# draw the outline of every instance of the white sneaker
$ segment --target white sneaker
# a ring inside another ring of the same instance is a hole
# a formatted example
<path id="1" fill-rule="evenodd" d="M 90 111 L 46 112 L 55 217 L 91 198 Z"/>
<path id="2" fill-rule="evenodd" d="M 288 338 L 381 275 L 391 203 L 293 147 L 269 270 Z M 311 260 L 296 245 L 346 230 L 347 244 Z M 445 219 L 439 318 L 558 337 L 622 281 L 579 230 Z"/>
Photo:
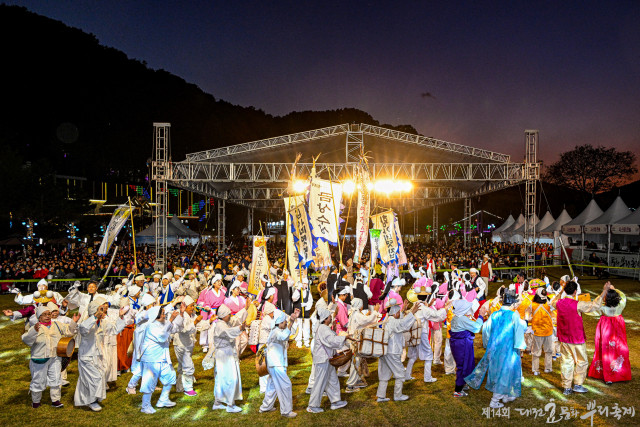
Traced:
<path id="1" fill-rule="evenodd" d="M 334 410 L 342 408 L 346 406 L 347 405 L 347 401 L 341 400 L 331 404 L 331 410 Z"/>
<path id="2" fill-rule="evenodd" d="M 212 410 L 219 410 L 226 409 L 225 405 L 218 403 L 214 403 L 212 407 Z"/>
<path id="3" fill-rule="evenodd" d="M 540 374 L 540 372 L 538 371 L 533 371 L 533 375 L 535 376 L 539 376 Z"/>
<path id="4" fill-rule="evenodd" d="M 428 379 L 424 379 L 424 382 L 427 383 L 432 383 L 437 381 L 437 378 L 434 378 L 432 377 Z"/>
<path id="5" fill-rule="evenodd" d="M 87 405 L 92 411 L 96 412 L 100 412 L 102 409 L 102 407 L 96 402 L 90 403 L 92 404 Z"/>
<path id="6" fill-rule="evenodd" d="M 552 369 L 545 369 L 544 371 L 545 373 L 549 373 L 553 372 Z"/>
<path id="7" fill-rule="evenodd" d="M 226 408 L 226 412 L 231 413 L 237 413 L 242 411 L 243 410 L 239 407 L 235 405 L 231 405 L 233 406 L 227 406 Z"/>
<path id="8" fill-rule="evenodd" d="M 283 417 L 290 418 L 295 418 L 297 415 L 297 413 L 292 411 L 293 412 L 290 412 L 286 414 L 282 414 Z"/>
<path id="9" fill-rule="evenodd" d="M 126 389 L 127 393 L 131 395 L 135 395 L 136 394 L 136 390 L 135 388 L 131 388 L 127 387 Z"/>
<path id="10" fill-rule="evenodd" d="M 156 405 L 156 407 L 161 408 L 168 408 L 176 406 L 176 402 L 168 400 L 164 401 L 158 401 Z"/>
<path id="11" fill-rule="evenodd" d="M 62 380 L 61 382 L 61 386 L 69 386 L 70 384 L 70 382 L 66 380 Z"/>
<path id="12" fill-rule="evenodd" d="M 141 410 L 142 413 L 148 414 L 152 414 L 156 413 L 156 410 L 151 406 L 147 406 L 149 407 L 143 407 Z"/>
<path id="13" fill-rule="evenodd" d="M 409 396 L 404 394 L 396 398 L 393 399 L 396 401 L 405 401 L 409 399 Z"/>
<path id="14" fill-rule="evenodd" d="M 415 380 L 415 377 L 411 376 L 407 377 L 406 376 L 405 381 L 407 381 Z"/>
<path id="15" fill-rule="evenodd" d="M 515 397 L 510 396 L 508 397 L 504 397 L 502 400 L 503 403 L 509 403 L 515 400 L 517 398 Z"/>
<path id="16" fill-rule="evenodd" d="M 277 409 L 274 407 L 272 407 L 268 409 L 263 409 L 261 406 L 259 409 L 259 413 L 265 413 L 274 411 Z"/>
<path id="17" fill-rule="evenodd" d="M 380 403 L 385 402 L 386 402 L 390 401 L 390 399 L 386 397 L 378 397 L 376 401 Z"/>
<path id="18" fill-rule="evenodd" d="M 209 347 L 203 347 L 202 350 L 203 353 L 207 353 L 209 349 L 207 348 Z"/>
<path id="19" fill-rule="evenodd" d="M 490 403 L 490 408 L 494 408 L 495 409 L 504 407 L 504 404 L 499 401 L 496 402 L 492 399 Z"/>

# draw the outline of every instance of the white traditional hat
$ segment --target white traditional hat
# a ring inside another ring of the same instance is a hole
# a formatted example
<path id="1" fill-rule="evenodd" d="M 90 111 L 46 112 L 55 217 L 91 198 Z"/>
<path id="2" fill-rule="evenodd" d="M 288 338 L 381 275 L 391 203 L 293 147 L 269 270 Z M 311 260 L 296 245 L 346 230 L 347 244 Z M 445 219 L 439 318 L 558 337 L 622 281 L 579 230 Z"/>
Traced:
<path id="1" fill-rule="evenodd" d="M 43 290 L 48 288 L 48 283 L 44 278 L 39 281 L 38 280 L 37 286 L 38 290 Z M 42 287 L 43 289 L 40 288 Z"/>
<path id="2" fill-rule="evenodd" d="M 145 278 L 144 274 L 140 273 L 141 274 L 138 274 L 134 277 L 134 281 L 140 281 L 140 280 L 144 281 L 145 279 Z"/>
<path id="3" fill-rule="evenodd" d="M 36 318 L 39 319 L 42 314 L 47 311 L 52 311 L 46 306 L 48 305 L 39 305 L 36 309 Z"/>
<path id="4" fill-rule="evenodd" d="M 99 307 L 108 302 L 107 301 L 104 297 L 98 296 L 100 297 L 96 297 L 89 305 L 88 308 L 88 312 L 89 316 L 94 316 L 97 311 Z"/>
<path id="5" fill-rule="evenodd" d="M 159 315 L 160 311 L 163 308 L 160 306 L 155 306 L 148 310 L 148 322 L 152 322 L 156 320 Z"/>
<path id="6" fill-rule="evenodd" d="M 276 291 L 274 287 L 269 287 L 266 294 L 264 298 L 265 300 L 271 298 L 269 297 L 274 296 Z"/>
<path id="7" fill-rule="evenodd" d="M 275 305 L 268 301 L 266 302 L 265 303 L 263 309 L 263 314 L 266 315 L 273 313 L 276 309 Z"/>
<path id="8" fill-rule="evenodd" d="M 141 287 L 140 287 L 136 285 L 132 285 L 127 288 L 127 291 L 130 296 L 134 296 L 138 294 L 141 290 Z"/>
<path id="9" fill-rule="evenodd" d="M 323 307 L 319 307 L 318 310 L 317 314 L 318 318 L 321 323 L 329 317 L 331 316 L 331 312 L 327 309 Z"/>
<path id="10" fill-rule="evenodd" d="M 239 283 L 236 279 L 231 285 L 229 289 L 230 294 L 235 288 L 239 288 L 240 286 L 240 281 Z"/>
<path id="11" fill-rule="evenodd" d="M 350 286 L 346 286 L 337 294 L 339 295 L 350 294 Z"/>
<path id="12" fill-rule="evenodd" d="M 223 304 L 219 306 L 216 313 L 218 318 L 221 319 L 225 317 L 230 314 L 231 314 L 231 309 L 227 306 L 224 304 Z"/>
<path id="13" fill-rule="evenodd" d="M 277 308 L 274 312 L 274 321 L 273 326 L 274 328 L 278 326 L 281 323 L 287 320 L 287 316 L 286 313 L 278 309 Z"/>
<path id="14" fill-rule="evenodd" d="M 187 295 L 186 295 L 182 301 L 187 307 L 194 303 L 195 303 L 195 301 L 191 296 Z"/>
<path id="15" fill-rule="evenodd" d="M 172 276 L 170 273 L 167 273 L 163 275 L 162 278 L 163 279 L 171 280 Z"/>
<path id="16" fill-rule="evenodd" d="M 211 280 L 211 283 L 216 283 L 214 282 L 222 281 L 222 275 L 220 274 L 215 274 Z"/>
<path id="17" fill-rule="evenodd" d="M 472 267 L 472 269 L 471 267 L 469 271 L 470 273 L 474 273 L 478 274 L 478 270 L 477 269 Z"/>
<path id="18" fill-rule="evenodd" d="M 49 301 L 46 306 L 51 312 L 55 311 L 59 311 L 59 306 L 54 303 L 50 301 Z"/>
<path id="19" fill-rule="evenodd" d="M 156 302 L 156 298 L 154 298 L 151 294 L 147 293 L 143 295 L 139 302 L 139 303 L 142 307 L 146 307 Z"/>
<path id="20" fill-rule="evenodd" d="M 463 316 L 472 309 L 472 302 L 470 302 L 465 299 L 458 299 L 453 302 L 453 311 L 456 316 Z"/>
<path id="21" fill-rule="evenodd" d="M 386 307 L 386 308 L 389 314 L 389 315 L 393 315 L 400 311 L 401 307 L 401 306 L 395 298 L 390 298 Z"/>

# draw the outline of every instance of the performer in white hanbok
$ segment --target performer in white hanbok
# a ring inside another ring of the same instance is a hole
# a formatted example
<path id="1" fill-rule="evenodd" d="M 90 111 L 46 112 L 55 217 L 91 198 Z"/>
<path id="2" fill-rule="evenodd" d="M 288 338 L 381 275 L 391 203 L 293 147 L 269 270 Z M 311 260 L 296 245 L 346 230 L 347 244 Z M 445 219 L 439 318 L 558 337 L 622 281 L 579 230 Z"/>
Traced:
<path id="1" fill-rule="evenodd" d="M 320 406 L 323 394 L 325 392 L 331 403 L 331 409 L 333 410 L 345 407 L 348 403 L 341 399 L 339 379 L 337 375 L 336 368 L 329 363 L 329 359 L 337 349 L 344 348 L 345 340 L 351 337 L 345 336 L 338 336 L 329 326 L 332 320 L 330 311 L 324 308 L 319 308 L 317 311 L 319 325 L 314 336 L 314 345 L 312 346 L 314 379 L 308 406 L 307 411 L 311 413 L 320 413 L 324 411 Z"/>
<path id="2" fill-rule="evenodd" d="M 183 392 L 188 396 L 196 396 L 197 392 L 193 388 L 195 368 L 192 359 L 193 350 L 195 342 L 196 324 L 202 320 L 202 316 L 196 316 L 195 311 L 195 302 L 192 297 L 186 296 L 181 304 L 179 314 L 174 321 L 175 333 L 173 338 L 175 355 L 178 362 L 178 376 L 176 382 L 176 392 Z"/>
<path id="3" fill-rule="evenodd" d="M 379 303 L 371 309 L 363 310 L 364 302 L 359 298 L 354 298 L 351 302 L 351 309 L 349 314 L 348 331 L 349 336 L 353 336 L 364 328 L 377 322 L 379 315 Z M 354 353 L 351 363 L 349 376 L 346 382 L 346 392 L 350 393 L 355 392 L 368 385 L 363 377 L 360 373 L 362 368 L 363 359 L 358 356 Z"/>
<path id="4" fill-rule="evenodd" d="M 59 341 L 63 336 L 70 337 L 76 333 L 76 322 L 80 316 L 76 314 L 69 325 L 52 321 L 52 307 L 41 305 L 36 310 L 36 315 L 38 322 L 22 335 L 22 341 L 31 348 L 29 366 L 31 374 L 30 390 L 32 397 L 32 408 L 38 408 L 41 403 L 42 392 L 49 387 L 53 407 L 58 408 L 64 407 L 60 401 L 61 395 L 61 364 L 60 359 L 57 355 L 57 346 Z"/>
<path id="5" fill-rule="evenodd" d="M 142 370 L 139 352 L 146 326 L 147 326 L 149 310 L 157 304 L 156 299 L 150 294 L 145 294 L 140 300 L 139 305 L 140 309 L 132 309 L 129 314 L 129 316 L 135 324 L 132 343 L 133 349 L 130 369 L 132 376 L 129 381 L 126 390 L 128 394 L 136 394 L 136 389 L 142 377 Z"/>
<path id="6" fill-rule="evenodd" d="M 276 309 L 274 304 L 269 301 L 265 301 L 263 308 L 262 316 L 260 324 L 259 337 L 257 349 L 259 349 L 266 344 L 272 328 L 273 328 L 273 323 L 274 313 Z M 268 379 L 268 374 L 259 378 L 260 393 L 264 394 L 266 391 Z"/>
<path id="7" fill-rule="evenodd" d="M 300 310 L 301 314 L 296 320 L 296 324 L 299 331 L 296 337 L 296 344 L 298 348 L 306 347 L 310 347 L 310 329 L 311 321 L 310 319 L 313 306 L 313 297 L 310 291 L 307 278 L 303 278 L 301 283 L 296 284 L 292 297 L 293 307 Z"/>
<path id="8" fill-rule="evenodd" d="M 288 359 L 287 355 L 288 341 L 292 334 L 291 327 L 300 313 L 296 308 L 290 318 L 287 324 L 287 314 L 280 310 L 276 310 L 274 314 L 274 326 L 270 333 L 267 343 L 266 356 L 266 360 L 269 377 L 267 385 L 267 389 L 262 404 L 259 409 L 260 413 L 274 411 L 276 398 L 280 401 L 280 411 L 282 416 L 289 418 L 294 418 L 297 414 L 292 411 L 293 407 L 292 396 L 292 384 L 287 374 Z"/>
<path id="9" fill-rule="evenodd" d="M 74 397 L 74 406 L 88 406 L 91 410 L 96 412 L 102 409 L 98 403 L 106 398 L 106 378 L 104 338 L 105 334 L 116 334 L 123 330 L 125 326 L 124 316 L 128 307 L 121 308 L 119 317 L 115 323 L 108 321 L 107 317 L 108 304 L 106 299 L 102 297 L 96 297 L 89 305 L 87 310 L 88 318 L 79 324 L 79 334 L 82 338 L 78 353 L 78 367 L 79 375 Z"/>
<path id="10" fill-rule="evenodd" d="M 166 319 L 164 307 L 156 306 L 148 310 L 148 322 L 139 349 L 143 375 L 140 389 L 143 394 L 141 413 L 152 414 L 156 412 L 151 403 L 151 398 L 159 380 L 163 386 L 161 394 L 156 406 L 160 408 L 168 408 L 177 405 L 169 397 L 171 387 L 176 383 L 176 374 L 171 361 L 169 347 L 171 335 L 175 328 L 172 322 L 179 315 L 178 311 L 173 311 L 170 320 Z"/>
<path id="11" fill-rule="evenodd" d="M 387 305 L 388 315 L 389 319 L 385 325 L 385 330 L 388 335 L 387 353 L 379 358 L 378 369 L 378 373 L 379 383 L 377 393 L 377 402 L 388 402 L 390 399 L 386 397 L 387 385 L 392 376 L 395 378 L 394 393 L 394 400 L 398 401 L 409 400 L 408 396 L 402 393 L 402 389 L 406 374 L 405 369 L 401 361 L 401 357 L 404 346 L 404 332 L 409 331 L 416 320 L 414 314 L 421 308 L 422 303 L 416 303 L 409 314 L 403 317 L 401 311 L 401 305 L 397 302 L 395 298 L 391 298 Z"/>
<path id="12" fill-rule="evenodd" d="M 215 381 L 214 392 L 215 400 L 212 410 L 226 409 L 226 411 L 232 413 L 241 412 L 241 408 L 235 405 L 235 400 L 242 400 L 242 387 L 238 356 L 236 349 L 236 339 L 245 329 L 245 323 L 241 322 L 238 326 L 234 326 L 229 323 L 240 323 L 238 322 L 231 322 L 231 310 L 224 304 L 217 309 L 217 319 L 213 335 L 213 342 L 215 350 Z"/>
<path id="13" fill-rule="evenodd" d="M 321 323 L 319 319 L 319 314 L 318 314 L 321 309 L 328 309 L 327 298 L 328 300 L 328 292 L 325 288 L 321 293 L 321 296 L 318 300 L 315 305 L 315 309 L 311 316 L 312 329 L 313 333 L 311 343 L 311 348 L 314 348 L 315 338 L 317 330 Z M 306 391 L 306 394 L 310 394 L 314 384 L 315 378 L 315 371 L 314 366 L 313 362 L 311 370 L 309 377 L 308 384 Z M 312 360 L 313 358 L 313 352 L 311 352 Z"/>
<path id="14" fill-rule="evenodd" d="M 417 352 L 417 357 L 424 361 L 424 374 L 423 378 L 424 382 L 429 383 L 437 381 L 437 379 L 432 377 L 431 371 L 433 359 L 433 352 L 429 340 L 430 322 L 438 323 L 444 321 L 447 316 L 447 312 L 445 308 L 439 309 L 434 308 L 436 299 L 435 296 L 429 306 L 421 305 L 420 309 L 415 313 L 415 317 L 420 320 L 422 325 L 421 334 L 420 345 L 416 347 L 411 347 L 409 351 L 410 355 L 408 356 L 409 360 L 406 370 L 406 380 L 412 379 L 412 370 L 415 359 L 413 352 Z"/>

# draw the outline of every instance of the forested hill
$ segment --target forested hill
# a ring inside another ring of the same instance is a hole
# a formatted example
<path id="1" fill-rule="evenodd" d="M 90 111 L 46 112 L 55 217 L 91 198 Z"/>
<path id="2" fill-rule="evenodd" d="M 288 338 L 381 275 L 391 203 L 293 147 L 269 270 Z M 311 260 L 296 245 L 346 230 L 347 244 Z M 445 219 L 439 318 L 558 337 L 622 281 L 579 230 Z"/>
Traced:
<path id="1" fill-rule="evenodd" d="M 47 158 L 56 173 L 122 181 L 139 178 L 146 173 L 146 161 L 152 154 L 152 122 L 157 121 L 172 122 L 172 158 L 181 161 L 186 153 L 327 126 L 353 122 L 381 125 L 370 114 L 359 110 L 347 108 L 333 111 L 296 112 L 278 118 L 254 108 L 237 106 L 206 93 L 193 84 L 163 70 L 152 70 L 141 61 L 129 58 L 121 51 L 101 45 L 95 36 L 16 6 L 0 5 L 0 46 L 2 54 L 2 100 L 4 113 L 0 117 L 0 147 L 10 147 L 26 161 Z M 395 127 L 411 133 L 417 132 L 410 126 Z"/>

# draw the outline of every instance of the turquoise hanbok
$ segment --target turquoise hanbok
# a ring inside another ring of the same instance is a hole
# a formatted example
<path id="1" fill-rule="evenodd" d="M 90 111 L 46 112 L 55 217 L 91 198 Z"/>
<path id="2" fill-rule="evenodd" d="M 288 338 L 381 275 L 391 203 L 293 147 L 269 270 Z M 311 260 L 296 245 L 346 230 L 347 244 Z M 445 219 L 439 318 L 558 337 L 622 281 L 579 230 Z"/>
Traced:
<path id="1" fill-rule="evenodd" d="M 522 320 L 517 312 L 513 311 L 508 306 L 504 306 L 499 310 L 493 313 L 483 327 L 482 331 L 483 345 L 486 349 L 485 354 L 471 374 L 465 377 L 466 384 L 475 389 L 479 389 L 486 374 L 487 378 L 485 386 L 487 390 L 512 397 L 519 397 L 521 393 L 521 384 L 522 372 L 520 351 L 526 348 L 524 341 L 524 332 L 527 324 Z"/>

